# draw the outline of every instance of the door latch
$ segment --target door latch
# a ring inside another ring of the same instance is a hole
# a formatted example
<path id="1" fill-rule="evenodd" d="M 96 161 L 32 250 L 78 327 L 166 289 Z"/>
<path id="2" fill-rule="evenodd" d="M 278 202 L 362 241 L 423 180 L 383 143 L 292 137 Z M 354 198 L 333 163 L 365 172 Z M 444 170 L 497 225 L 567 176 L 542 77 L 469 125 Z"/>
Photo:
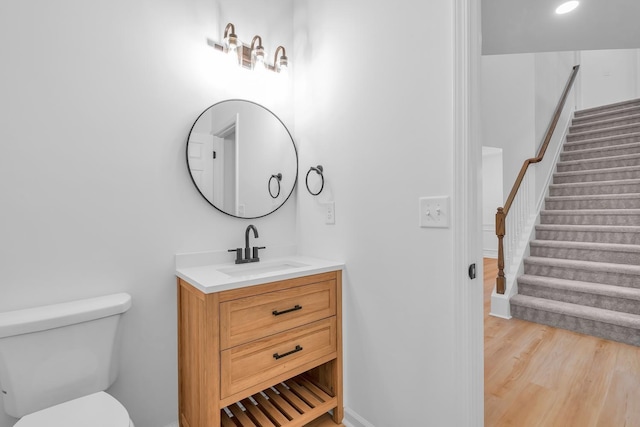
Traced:
<path id="1" fill-rule="evenodd" d="M 470 265 L 468 269 L 468 274 L 470 279 L 475 279 L 476 277 L 476 264 L 474 263 Z"/>

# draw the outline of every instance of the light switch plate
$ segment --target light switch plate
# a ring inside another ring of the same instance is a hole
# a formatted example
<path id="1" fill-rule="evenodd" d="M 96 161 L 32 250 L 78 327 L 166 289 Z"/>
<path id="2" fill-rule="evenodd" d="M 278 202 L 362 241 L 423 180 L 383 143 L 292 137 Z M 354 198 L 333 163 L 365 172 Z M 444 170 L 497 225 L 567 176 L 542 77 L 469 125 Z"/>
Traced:
<path id="1" fill-rule="evenodd" d="M 448 228 L 450 223 L 450 196 L 439 196 L 437 197 L 423 197 L 419 198 L 419 226 L 425 228 Z"/>

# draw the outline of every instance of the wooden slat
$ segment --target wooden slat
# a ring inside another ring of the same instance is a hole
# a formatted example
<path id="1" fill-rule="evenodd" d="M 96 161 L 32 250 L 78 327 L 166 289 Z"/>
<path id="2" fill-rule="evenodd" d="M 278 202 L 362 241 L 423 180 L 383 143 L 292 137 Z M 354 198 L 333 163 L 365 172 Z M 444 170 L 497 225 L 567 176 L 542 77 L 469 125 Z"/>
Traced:
<path id="1" fill-rule="evenodd" d="M 289 390 L 282 384 L 275 385 L 275 387 L 282 397 L 288 401 L 291 405 L 295 407 L 298 412 L 302 414 L 312 409 L 308 404 L 301 399 L 295 394 Z"/>
<path id="2" fill-rule="evenodd" d="M 273 404 L 278 407 L 278 408 L 288 419 L 292 419 L 300 414 L 300 412 L 290 404 L 272 389 L 266 389 L 265 392 Z"/>
<path id="3" fill-rule="evenodd" d="M 271 421 L 252 401 L 247 398 L 240 401 L 247 411 L 247 415 L 251 418 L 261 427 L 276 427 Z"/>
<path id="4" fill-rule="evenodd" d="M 341 424 L 336 424 L 331 418 L 330 414 L 326 414 L 321 417 L 304 426 L 305 427 L 344 427 L 344 424 L 340 423 Z"/>
<path id="5" fill-rule="evenodd" d="M 327 401 L 333 397 L 329 395 L 313 383 L 302 376 L 295 377 L 295 379 L 298 383 L 310 391 L 315 395 L 323 402 Z"/>
<path id="6" fill-rule="evenodd" d="M 257 394 L 253 396 L 253 397 L 259 405 L 262 410 L 266 412 L 270 419 L 276 423 L 279 427 L 286 424 L 290 420 L 282 412 L 267 399 L 261 394 Z"/>
<path id="7" fill-rule="evenodd" d="M 234 415 L 240 423 L 241 426 L 246 427 L 258 427 L 240 408 L 237 404 L 233 404 L 235 405 L 230 405 L 228 408 Z"/>
<path id="8" fill-rule="evenodd" d="M 323 402 L 310 392 L 306 389 L 293 380 L 289 380 L 284 383 L 290 388 L 290 389 L 302 399 L 310 406 L 314 408 L 323 403 Z"/>

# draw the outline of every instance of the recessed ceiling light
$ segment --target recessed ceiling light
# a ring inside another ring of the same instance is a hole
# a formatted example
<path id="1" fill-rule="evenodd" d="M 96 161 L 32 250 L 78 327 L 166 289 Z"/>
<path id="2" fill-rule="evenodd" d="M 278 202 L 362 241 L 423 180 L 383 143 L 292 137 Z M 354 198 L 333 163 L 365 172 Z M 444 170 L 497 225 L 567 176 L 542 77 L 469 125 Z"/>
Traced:
<path id="1" fill-rule="evenodd" d="M 556 10 L 556 14 L 565 14 L 572 11 L 579 6 L 579 1 L 569 1 L 560 5 Z"/>

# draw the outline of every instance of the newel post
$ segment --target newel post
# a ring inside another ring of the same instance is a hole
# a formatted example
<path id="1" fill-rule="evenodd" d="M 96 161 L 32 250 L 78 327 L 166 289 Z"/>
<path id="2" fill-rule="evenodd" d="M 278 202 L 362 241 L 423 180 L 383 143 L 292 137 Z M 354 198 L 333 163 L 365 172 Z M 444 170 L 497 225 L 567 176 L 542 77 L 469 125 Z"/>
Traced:
<path id="1" fill-rule="evenodd" d="M 498 275 L 496 279 L 496 292 L 499 294 L 504 294 L 505 292 L 504 258 L 503 239 L 505 235 L 505 220 L 506 216 L 502 207 L 499 207 L 497 210 L 495 223 L 496 225 L 496 234 L 498 238 Z"/>

